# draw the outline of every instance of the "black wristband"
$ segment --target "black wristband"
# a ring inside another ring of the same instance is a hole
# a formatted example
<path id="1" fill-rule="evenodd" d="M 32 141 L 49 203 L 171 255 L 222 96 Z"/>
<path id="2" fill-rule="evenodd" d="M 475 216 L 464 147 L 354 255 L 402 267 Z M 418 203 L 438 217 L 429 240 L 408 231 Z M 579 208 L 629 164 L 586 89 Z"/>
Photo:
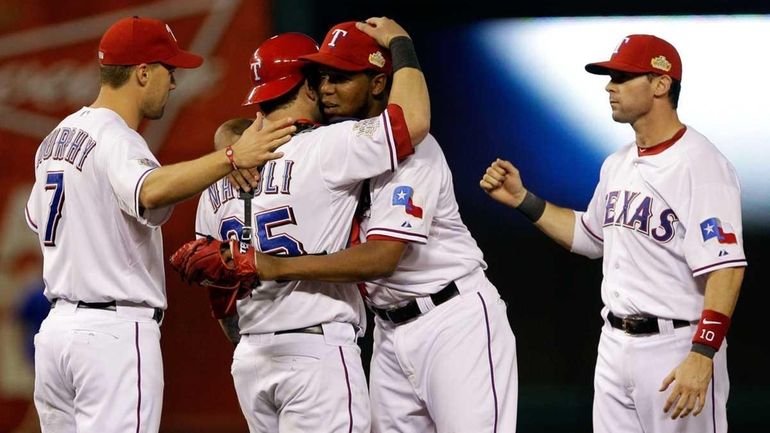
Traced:
<path id="1" fill-rule="evenodd" d="M 541 198 L 528 191 L 524 199 L 516 209 L 533 223 L 537 222 L 543 214 L 547 203 Z"/>
<path id="2" fill-rule="evenodd" d="M 707 357 L 713 359 L 714 356 L 717 350 L 712 347 L 704 344 L 698 343 L 693 343 L 691 348 L 691 352 L 698 353 Z"/>
<path id="3" fill-rule="evenodd" d="M 391 53 L 393 65 L 393 73 L 403 68 L 408 67 L 420 70 L 421 69 L 419 64 L 412 40 L 407 36 L 398 36 L 391 39 L 389 46 Z"/>

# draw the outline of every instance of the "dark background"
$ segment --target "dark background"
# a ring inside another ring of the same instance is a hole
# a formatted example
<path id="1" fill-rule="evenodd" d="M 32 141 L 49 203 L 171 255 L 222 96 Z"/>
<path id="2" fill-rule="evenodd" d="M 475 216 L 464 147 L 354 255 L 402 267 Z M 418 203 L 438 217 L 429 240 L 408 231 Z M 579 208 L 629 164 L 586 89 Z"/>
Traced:
<path id="1" fill-rule="evenodd" d="M 770 13 L 770 0 L 637 2 L 536 0 L 528 2 L 477 0 L 466 1 L 240 0 L 0 0 L 0 147 L 4 155 L 0 163 L 0 344 L 0 433 L 37 433 L 39 426 L 32 404 L 31 363 L 23 364 L 29 340 L 9 338 L 19 328 L 14 313 L 26 296 L 41 292 L 32 282 L 39 282 L 39 242 L 26 227 L 22 210 L 34 177 L 31 162 L 41 139 L 66 115 L 92 102 L 98 89 L 95 53 L 100 35 L 116 17 L 149 14 L 168 22 L 184 47 L 200 49 L 207 60 L 202 69 L 177 73 L 179 86 L 174 92 L 165 117 L 141 130 L 163 165 L 198 157 L 210 151 L 213 131 L 226 118 L 254 116 L 240 104 L 249 86 L 247 63 L 255 47 L 271 35 L 288 31 L 306 32 L 320 42 L 334 23 L 385 15 L 398 20 L 413 37 L 430 90 L 432 105 L 432 134 L 439 140 L 451 168 L 462 216 L 485 255 L 488 275 L 508 303 L 510 323 L 517 337 L 519 380 L 518 433 L 557 433 L 590 432 L 593 371 L 600 328 L 601 262 L 568 253 L 552 242 L 514 211 L 492 201 L 476 185 L 488 162 L 498 156 L 516 161 L 528 186 L 560 205 L 583 208 L 589 200 L 603 156 L 577 161 L 553 151 L 553 137 L 571 132 L 517 97 L 517 88 L 499 89 L 489 77 L 500 72 L 488 58 L 479 60 L 467 28 L 484 20 L 520 17 Z M 225 341 L 200 289 L 185 285 L 166 267 L 169 307 L 162 329 L 165 385 L 162 433 L 243 433 L 247 428 L 236 399 L 230 374 L 233 346 Z M 755 225 L 743 231 L 749 266 L 728 339 L 731 388 L 728 410 L 731 433 L 767 432 L 770 384 L 763 290 L 767 285 L 770 228 Z M 714 65 L 724 70 L 724 82 L 715 83 L 713 92 L 730 92 L 732 80 L 754 80 L 758 92 L 745 98 L 764 98 L 768 71 L 743 71 L 739 58 L 715 52 Z M 196 198 L 179 204 L 163 229 L 165 250 L 168 254 L 193 237 Z M 223 30 L 209 21 L 223 5 L 235 7 Z M 767 40 L 752 40 L 756 56 L 768 56 Z M 372 350 L 369 335 L 362 342 L 365 366 Z M 524 131 L 525 140 L 506 133 L 514 129 Z M 73 22 L 78 24 L 79 39 L 72 35 Z M 17 53 L 9 40 L 25 47 Z M 21 129 L 14 119 L 27 120 Z M 36 38 L 46 43 L 37 47 Z"/>
<path id="2" fill-rule="evenodd" d="M 452 55 L 464 42 L 459 36 L 465 27 L 479 21 L 509 17 L 674 15 L 703 14 L 749 14 L 770 12 L 770 2 L 736 1 L 623 2 L 609 1 L 558 2 L 552 1 L 520 2 L 516 5 L 484 0 L 465 2 L 410 1 L 372 2 L 349 1 L 321 2 L 291 0 L 274 3 L 275 33 L 298 30 L 298 25 L 320 42 L 329 28 L 340 22 L 384 15 L 394 19 L 404 26 L 413 38 L 429 85 L 433 109 L 432 132 L 444 149 L 453 174 L 462 216 L 483 251 L 489 267 L 486 273 L 508 303 L 509 319 L 517 339 L 519 380 L 519 433 L 591 432 L 591 406 L 593 391 L 593 371 L 601 323 L 600 308 L 601 260 L 593 261 L 563 250 L 512 210 L 491 202 L 481 190 L 468 194 L 459 191 L 463 182 L 476 184 L 490 160 L 484 153 L 483 145 L 490 140 L 504 140 L 506 127 L 526 127 L 511 119 L 490 119 L 485 125 L 463 125 L 463 111 L 477 109 L 495 91 L 484 87 L 484 71 Z M 729 366 L 731 389 L 728 410 L 730 432 L 767 432 L 770 384 L 767 368 L 770 363 L 770 355 L 765 343 L 765 309 L 763 292 L 768 280 L 767 270 L 769 229 L 760 227 L 744 231 L 745 251 L 750 263 L 729 334 Z M 585 208 L 589 196 L 571 198 L 561 205 Z M 464 81 L 449 81 L 458 75 L 445 73 L 446 68 L 463 70 Z M 500 157 L 515 159 L 516 149 L 526 143 L 511 143 L 511 153 Z M 598 171 L 583 174 L 593 184 L 598 178 Z M 536 175 L 521 167 L 525 179 Z M 363 341 L 366 358 L 370 340 Z"/>

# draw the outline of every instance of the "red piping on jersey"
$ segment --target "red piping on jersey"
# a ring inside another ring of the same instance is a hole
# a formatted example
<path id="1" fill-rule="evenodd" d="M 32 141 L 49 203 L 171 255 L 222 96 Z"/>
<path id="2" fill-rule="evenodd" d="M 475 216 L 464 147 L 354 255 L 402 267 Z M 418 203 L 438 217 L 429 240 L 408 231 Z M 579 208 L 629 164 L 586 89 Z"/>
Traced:
<path id="1" fill-rule="evenodd" d="M 313 120 L 303 118 L 299 118 L 293 123 L 300 125 L 302 125 L 321 126 L 322 125 L 318 122 L 312 121 Z"/>
<path id="2" fill-rule="evenodd" d="M 402 108 L 398 105 L 394 104 L 389 104 L 386 110 L 389 118 L 395 144 L 398 161 L 401 161 L 414 153 L 414 149 L 403 112 Z"/>
<path id="3" fill-rule="evenodd" d="M 639 157 L 647 156 L 656 155 L 661 153 L 672 146 L 683 136 L 686 131 L 686 126 L 684 126 L 676 133 L 669 139 L 653 146 L 646 148 L 637 147 Z"/>
<path id="4" fill-rule="evenodd" d="M 361 232 L 360 221 L 361 223 L 360 217 L 354 216 L 352 222 L 350 233 L 348 241 L 348 247 L 352 247 L 361 243 Z M 366 287 L 364 282 L 360 282 L 356 284 L 360 294 L 363 298 L 367 298 L 367 294 Z"/>
<path id="5" fill-rule="evenodd" d="M 382 231 L 394 233 L 394 237 L 400 235 L 404 235 L 408 237 L 412 237 L 420 239 L 424 239 L 426 242 L 428 237 L 424 235 L 417 233 L 413 233 L 405 231 L 380 227 L 374 227 L 367 230 L 367 233 L 375 231 Z M 366 239 L 372 239 L 377 234 L 367 235 Z M 404 238 L 400 238 L 410 242 L 420 242 L 418 241 Z M 386 234 L 382 236 L 387 236 Z"/>
<path id="6" fill-rule="evenodd" d="M 366 237 L 367 241 L 377 240 L 382 241 L 395 241 L 405 243 L 409 243 L 409 241 L 405 239 L 387 236 L 388 235 L 380 235 L 374 234 L 376 235 L 370 235 Z"/>

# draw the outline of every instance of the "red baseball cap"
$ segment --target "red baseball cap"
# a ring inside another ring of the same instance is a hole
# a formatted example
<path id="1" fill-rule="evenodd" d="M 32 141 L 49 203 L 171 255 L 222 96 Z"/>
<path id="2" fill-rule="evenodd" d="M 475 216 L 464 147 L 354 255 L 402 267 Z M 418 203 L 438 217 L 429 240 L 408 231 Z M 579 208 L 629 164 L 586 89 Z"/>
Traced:
<path id="1" fill-rule="evenodd" d="M 312 38 L 301 33 L 291 32 L 274 36 L 262 43 L 252 55 L 250 63 L 251 80 L 253 84 L 242 105 L 247 106 L 274 99 L 284 95 L 306 78 L 302 68 L 310 62 L 304 60 L 300 60 L 300 56 L 318 53 L 318 45 Z"/>
<path id="2" fill-rule="evenodd" d="M 378 44 L 373 38 L 356 28 L 354 20 L 336 25 L 327 33 L 318 53 L 299 57 L 301 59 L 349 72 L 360 72 L 367 70 L 390 74 L 392 70 L 392 64 L 390 52 Z"/>
<path id="3" fill-rule="evenodd" d="M 614 51 L 609 61 L 586 64 L 585 68 L 587 72 L 600 75 L 608 75 L 610 71 L 616 71 L 638 73 L 652 73 L 667 75 L 676 80 L 682 80 L 682 65 L 680 57 L 674 46 L 662 39 L 652 35 L 634 34 L 624 38 Z"/>
<path id="4" fill-rule="evenodd" d="M 104 34 L 100 42 L 98 55 L 101 65 L 136 65 L 144 63 L 162 63 L 170 66 L 182 68 L 197 68 L 204 62 L 202 57 L 180 49 L 176 39 L 169 26 L 160 20 L 135 16 L 121 19 L 112 25 Z"/>

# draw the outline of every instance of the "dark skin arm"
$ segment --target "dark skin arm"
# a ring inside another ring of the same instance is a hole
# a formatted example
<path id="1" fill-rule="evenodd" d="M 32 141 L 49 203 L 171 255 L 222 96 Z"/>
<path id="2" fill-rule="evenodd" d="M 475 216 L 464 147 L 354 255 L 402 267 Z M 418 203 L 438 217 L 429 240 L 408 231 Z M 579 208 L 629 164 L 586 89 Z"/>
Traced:
<path id="1" fill-rule="evenodd" d="M 256 260 L 261 280 L 312 280 L 330 282 L 359 282 L 391 275 L 395 270 L 407 245 L 405 242 L 392 240 L 372 240 L 329 255 L 309 255 L 297 257 L 279 257 L 258 253 Z"/>

